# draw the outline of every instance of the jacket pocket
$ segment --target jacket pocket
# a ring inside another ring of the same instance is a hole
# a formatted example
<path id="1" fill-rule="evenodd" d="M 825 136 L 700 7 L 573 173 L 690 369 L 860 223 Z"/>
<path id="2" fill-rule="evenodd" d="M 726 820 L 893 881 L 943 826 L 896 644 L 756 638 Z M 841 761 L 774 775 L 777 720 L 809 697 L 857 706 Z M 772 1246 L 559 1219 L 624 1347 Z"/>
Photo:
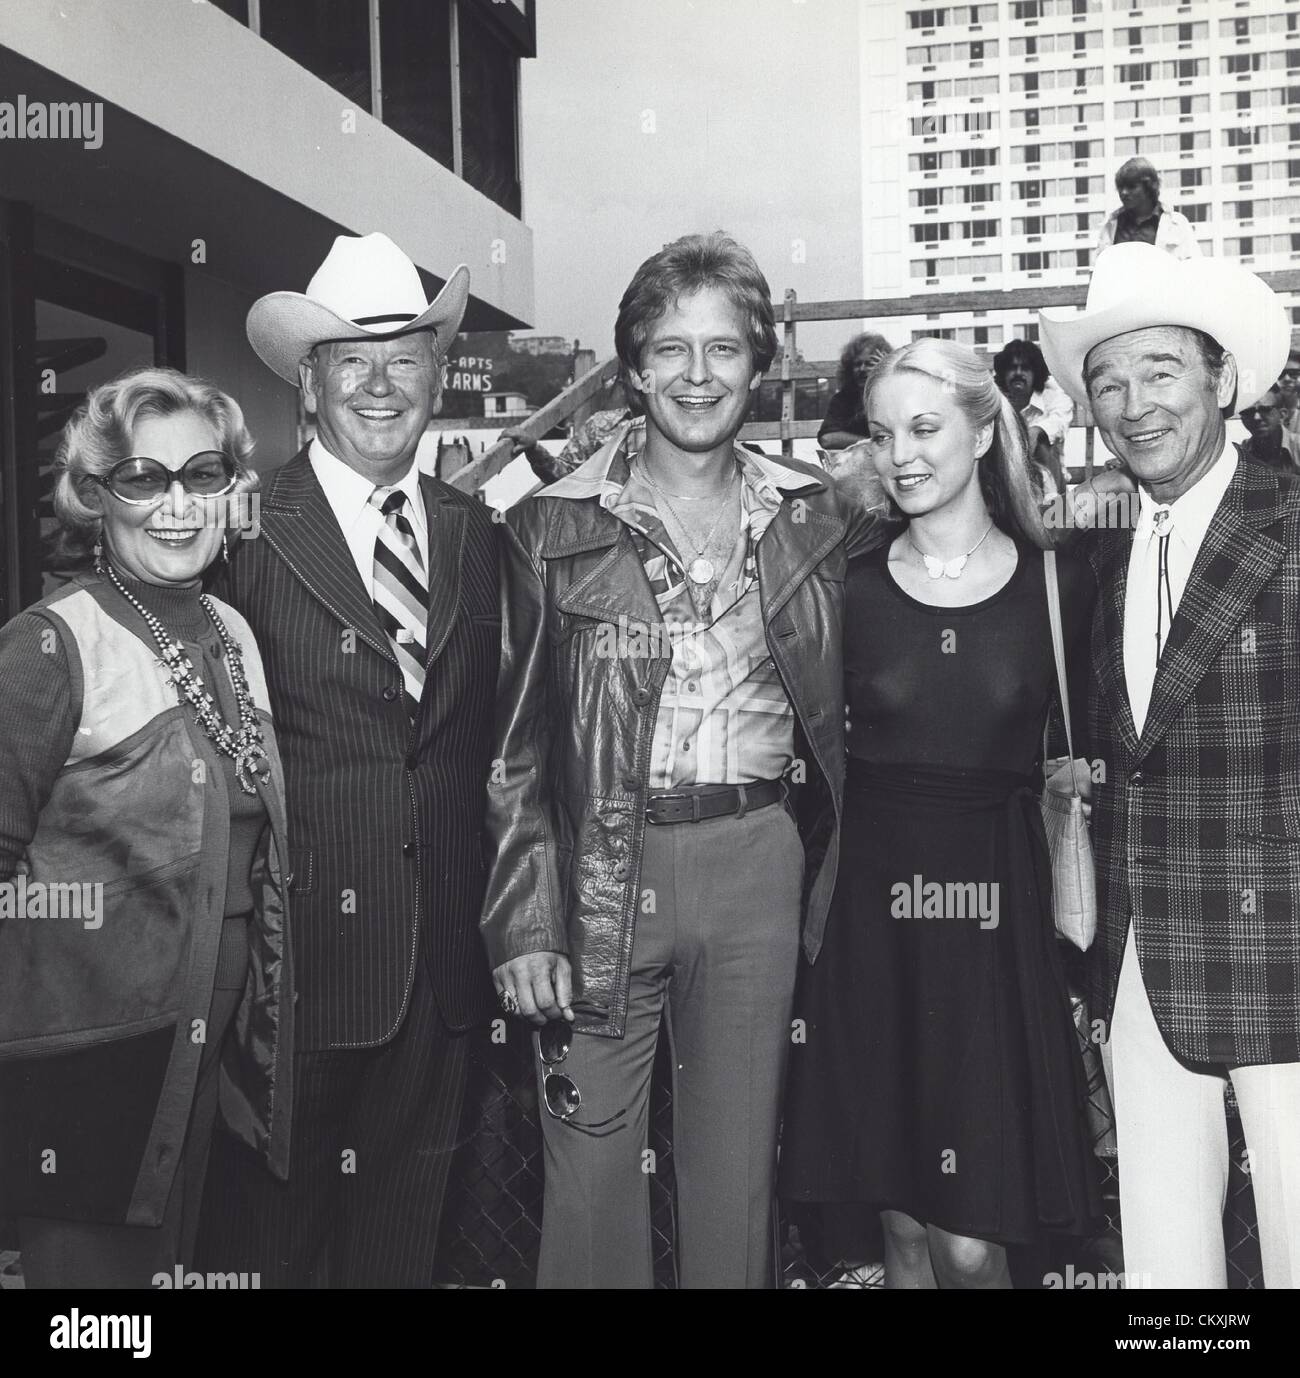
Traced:
<path id="1" fill-rule="evenodd" d="M 286 879 L 290 894 L 310 894 L 314 888 L 314 855 L 312 849 L 295 847 L 291 845 L 289 849 L 290 861 L 289 873 Z"/>
<path id="2" fill-rule="evenodd" d="M 1289 848 L 1300 848 L 1300 835 L 1294 835 L 1277 832 L 1260 831 L 1254 832 L 1242 830 L 1237 833 L 1237 840 L 1266 847 Z"/>

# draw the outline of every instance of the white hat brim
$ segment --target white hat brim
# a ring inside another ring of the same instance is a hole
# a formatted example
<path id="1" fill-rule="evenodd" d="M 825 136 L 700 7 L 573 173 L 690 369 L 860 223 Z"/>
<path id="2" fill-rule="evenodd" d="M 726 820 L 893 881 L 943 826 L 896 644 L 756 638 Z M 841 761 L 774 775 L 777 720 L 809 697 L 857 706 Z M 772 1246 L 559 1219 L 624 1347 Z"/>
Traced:
<path id="1" fill-rule="evenodd" d="M 459 264 L 429 307 L 412 321 L 377 330 L 346 319 L 304 294 L 286 291 L 273 292 L 258 299 L 249 310 L 246 327 L 249 341 L 258 356 L 278 375 L 295 386 L 299 384 L 299 363 L 315 345 L 332 340 L 386 340 L 425 330 L 433 332 L 439 355 L 444 358 L 459 329 L 467 305 L 470 281 L 468 267 Z"/>
<path id="2" fill-rule="evenodd" d="M 1123 300 L 1101 310 L 1072 315 L 1062 308 L 1044 308 L 1039 312 L 1040 344 L 1051 374 L 1077 404 L 1088 403 L 1082 372 L 1089 351 L 1101 342 L 1134 331 L 1161 326 L 1186 327 L 1203 331 L 1234 357 L 1238 373 L 1237 410 L 1249 406 L 1272 387 L 1289 354 L 1290 326 L 1284 304 L 1260 278 L 1239 265 L 1222 260 L 1195 258 L 1173 262 L 1169 273 L 1161 273 L 1162 280 L 1140 284 Z"/>

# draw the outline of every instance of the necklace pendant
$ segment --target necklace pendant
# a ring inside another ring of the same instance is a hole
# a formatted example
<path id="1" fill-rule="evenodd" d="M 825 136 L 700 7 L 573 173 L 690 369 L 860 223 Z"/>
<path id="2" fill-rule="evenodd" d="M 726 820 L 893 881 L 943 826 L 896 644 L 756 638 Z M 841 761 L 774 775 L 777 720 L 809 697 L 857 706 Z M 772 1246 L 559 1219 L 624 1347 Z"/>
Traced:
<path id="1" fill-rule="evenodd" d="M 943 578 L 960 579 L 970 555 L 961 555 L 946 561 L 938 557 L 923 554 L 923 558 L 929 579 L 937 580 Z"/>
<path id="2" fill-rule="evenodd" d="M 266 754 L 259 744 L 252 744 L 239 751 L 235 759 L 235 770 L 237 781 L 245 794 L 254 795 L 258 792 L 254 781 L 263 785 L 269 783 L 269 769 L 265 766 Z"/>
<path id="3" fill-rule="evenodd" d="M 692 582 L 701 585 L 707 584 L 715 578 L 715 568 L 713 562 L 702 556 L 696 558 L 691 564 L 688 570 L 688 576 Z"/>

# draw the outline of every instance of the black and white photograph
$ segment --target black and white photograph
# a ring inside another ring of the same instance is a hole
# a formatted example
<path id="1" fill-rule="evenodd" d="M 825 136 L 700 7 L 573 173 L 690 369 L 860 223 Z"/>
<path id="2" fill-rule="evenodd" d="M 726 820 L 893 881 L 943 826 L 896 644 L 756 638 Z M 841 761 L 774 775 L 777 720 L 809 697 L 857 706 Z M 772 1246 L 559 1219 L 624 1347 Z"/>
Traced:
<path id="1" fill-rule="evenodd" d="M 1263 1294 L 1300 1287 L 1300 0 L 0 0 L 0 1327 L 39 1360 L 72 1349 L 167 1361 L 246 1354 L 245 1322 L 289 1324 L 263 1354 L 331 1357 L 336 1326 L 376 1357 L 416 1291 L 1085 1291 L 1107 1297 L 1007 1303 L 1005 1354 L 1275 1351 L 1292 1331 Z M 962 1355 L 989 1303 L 866 1303 L 883 1343 Z M 570 1364 L 569 1320 L 552 1312 L 533 1342 Z"/>

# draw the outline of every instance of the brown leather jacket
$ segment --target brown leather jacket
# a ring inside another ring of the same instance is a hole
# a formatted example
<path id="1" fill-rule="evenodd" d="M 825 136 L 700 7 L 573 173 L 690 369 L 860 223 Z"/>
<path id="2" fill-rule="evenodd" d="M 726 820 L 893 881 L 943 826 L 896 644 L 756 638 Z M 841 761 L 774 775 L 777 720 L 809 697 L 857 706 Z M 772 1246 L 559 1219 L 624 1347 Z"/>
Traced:
<path id="1" fill-rule="evenodd" d="M 504 651 L 499 696 L 497 757 L 489 791 L 488 827 L 496 847 L 481 924 L 492 966 L 538 950 L 566 953 L 573 966 L 576 1027 L 596 1035 L 623 1037 L 640 874 L 651 741 L 671 650 L 647 576 L 626 526 L 593 499 L 548 498 L 544 492 L 507 512 L 503 587 Z M 806 848 L 804 947 L 811 961 L 819 950 L 836 873 L 845 763 L 842 649 L 846 545 L 865 550 L 885 535 L 876 515 L 850 506 L 819 468 L 784 459 L 780 463 L 818 481 L 785 499 L 757 547 L 757 568 L 767 643 L 796 714 L 795 753 L 808 769 L 797 807 Z M 621 634 L 627 654 L 600 654 L 614 639 Z"/>

